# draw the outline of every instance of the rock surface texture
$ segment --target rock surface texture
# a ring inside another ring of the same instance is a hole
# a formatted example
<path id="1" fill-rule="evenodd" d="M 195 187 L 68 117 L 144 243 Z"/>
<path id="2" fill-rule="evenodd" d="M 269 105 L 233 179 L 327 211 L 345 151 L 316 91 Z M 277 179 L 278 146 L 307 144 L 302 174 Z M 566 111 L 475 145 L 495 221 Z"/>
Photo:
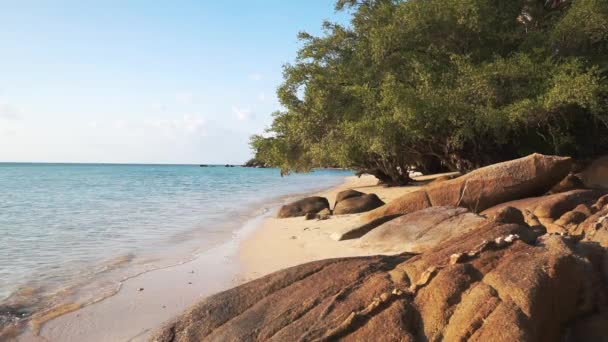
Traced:
<path id="1" fill-rule="evenodd" d="M 468 232 L 444 242 L 419 255 L 405 253 L 400 255 L 326 260 L 305 264 L 275 273 L 206 299 L 161 329 L 151 340 L 158 341 L 244 341 L 265 340 L 288 341 L 368 341 L 380 339 L 384 341 L 546 341 L 577 341 L 584 337 L 597 335 L 605 320 L 606 294 L 606 254 L 597 244 L 559 235 L 544 234 L 543 230 L 516 223 L 499 221 L 500 215 Z M 588 327 L 596 327 L 595 335 Z"/>
<path id="2" fill-rule="evenodd" d="M 503 202 L 533 196 L 542 195 L 567 176 L 571 168 L 571 159 L 566 157 L 547 156 L 538 154 L 534 154 L 526 157 L 481 168 L 455 179 L 429 185 L 417 191 L 409 193 L 363 216 L 363 221 L 370 221 L 379 217 L 398 214 L 405 214 L 433 206 L 458 206 L 467 208 L 474 212 L 479 212 Z"/>
<path id="3" fill-rule="evenodd" d="M 364 194 L 359 196 L 347 198 L 342 200 L 337 203 L 333 211 L 335 215 L 351 214 L 360 213 L 372 210 L 382 206 L 385 204 L 377 195 L 373 194 Z"/>
<path id="4" fill-rule="evenodd" d="M 608 190 L 608 156 L 604 156 L 595 160 L 582 172 L 581 177 L 584 184 L 588 187 L 592 188 L 596 188 Z"/>
<path id="5" fill-rule="evenodd" d="M 471 212 L 464 208 L 448 207 L 432 207 L 401 216 L 377 227 L 360 238 L 359 245 L 381 253 L 397 253 L 408 252 L 421 253 L 452 237 L 456 236 L 471 230 L 487 219 Z"/>
<path id="6" fill-rule="evenodd" d="M 323 197 L 314 196 L 312 197 L 308 197 L 283 206 L 280 209 L 277 216 L 279 218 L 287 218 L 292 217 L 305 216 L 308 214 L 315 214 L 325 209 L 329 209 L 329 203 L 327 199 Z"/>

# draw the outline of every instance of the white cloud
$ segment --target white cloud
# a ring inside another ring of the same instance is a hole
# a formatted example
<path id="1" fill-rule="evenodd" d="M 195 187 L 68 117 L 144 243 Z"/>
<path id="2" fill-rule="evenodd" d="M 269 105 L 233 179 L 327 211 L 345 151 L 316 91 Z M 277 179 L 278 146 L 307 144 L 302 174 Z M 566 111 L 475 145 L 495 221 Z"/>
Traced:
<path id="1" fill-rule="evenodd" d="M 237 116 L 237 119 L 243 121 L 251 119 L 255 118 L 254 117 L 251 110 L 247 108 L 240 108 L 237 106 L 233 106 L 232 109 L 233 113 Z"/>
<path id="2" fill-rule="evenodd" d="M 184 132 L 189 133 L 199 132 L 206 124 L 206 119 L 199 115 L 185 115 L 180 119 L 154 119 L 145 121 L 143 125 L 145 127 L 158 129 L 166 131 L 180 131 Z"/>
<path id="3" fill-rule="evenodd" d="M 193 93 L 188 91 L 183 91 L 185 92 L 179 92 L 175 94 L 175 99 L 177 103 L 182 104 L 192 104 L 194 101 L 194 95 Z"/>
<path id="4" fill-rule="evenodd" d="M 259 81 L 263 79 L 263 76 L 261 74 L 257 73 L 253 73 L 249 75 L 249 79 L 253 81 Z"/>
<path id="5" fill-rule="evenodd" d="M 0 100 L 0 119 L 9 120 L 19 120 L 21 119 L 20 110 L 16 107 L 2 100 Z"/>
<path id="6" fill-rule="evenodd" d="M 114 122 L 114 128 L 120 130 L 128 128 L 129 124 L 126 120 L 117 120 L 115 121 Z"/>
<path id="7" fill-rule="evenodd" d="M 263 102 L 264 100 L 265 102 L 266 96 L 264 92 L 260 92 L 257 97 L 258 100 Z"/>

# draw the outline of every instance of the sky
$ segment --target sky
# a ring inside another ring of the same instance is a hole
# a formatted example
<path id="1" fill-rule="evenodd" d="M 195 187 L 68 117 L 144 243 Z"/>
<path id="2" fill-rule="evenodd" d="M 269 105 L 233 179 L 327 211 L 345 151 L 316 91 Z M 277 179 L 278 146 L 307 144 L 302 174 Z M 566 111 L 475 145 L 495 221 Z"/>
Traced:
<path id="1" fill-rule="evenodd" d="M 276 0 L 120 1 L 116 0 L 82 1 L 38 0 L 0 1 L 0 162 L 59 162 L 239 164 L 252 157 L 248 142 L 250 135 L 262 132 L 271 122 L 271 113 L 281 108 L 275 94 L 282 79 L 282 66 L 294 60 L 299 44 L 297 37 L 299 30 L 319 35 L 323 20 L 346 22 L 349 14 L 334 12 L 334 0 Z"/>

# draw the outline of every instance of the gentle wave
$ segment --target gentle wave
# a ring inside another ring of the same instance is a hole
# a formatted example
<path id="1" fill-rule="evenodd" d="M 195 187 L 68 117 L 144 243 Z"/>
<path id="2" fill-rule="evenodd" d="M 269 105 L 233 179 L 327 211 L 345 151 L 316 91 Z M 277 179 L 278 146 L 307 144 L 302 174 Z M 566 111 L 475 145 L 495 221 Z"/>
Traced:
<path id="1" fill-rule="evenodd" d="M 0 280 L 0 329 L 30 317 L 35 318 L 33 325 L 108 297 L 117 292 L 124 281 L 140 274 L 191 260 L 199 253 L 230 239 L 244 222 L 281 201 L 281 197 L 296 193 L 306 193 L 337 184 L 351 172 L 330 170 L 320 170 L 310 174 L 302 174 L 281 178 L 277 170 L 215 167 L 201 168 L 190 165 L 132 165 L 0 164 L 0 185 L 7 195 L 0 202 Z"/>

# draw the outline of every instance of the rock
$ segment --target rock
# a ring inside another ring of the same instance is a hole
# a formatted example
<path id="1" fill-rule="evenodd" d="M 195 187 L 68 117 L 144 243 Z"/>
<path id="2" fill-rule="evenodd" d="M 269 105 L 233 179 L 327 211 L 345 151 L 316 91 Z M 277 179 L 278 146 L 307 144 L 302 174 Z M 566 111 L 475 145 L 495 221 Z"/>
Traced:
<path id="1" fill-rule="evenodd" d="M 481 215 L 491 216 L 496 212 L 501 209 L 508 206 L 516 208 L 523 212 L 528 211 L 532 212 L 538 219 L 547 219 L 556 220 L 568 211 L 575 209 L 580 205 L 592 205 L 599 197 L 603 195 L 603 192 L 596 190 L 571 190 L 571 191 L 539 197 L 533 197 L 516 200 L 503 203 L 483 211 Z"/>
<path id="2" fill-rule="evenodd" d="M 495 213 L 493 217 L 493 221 L 504 223 L 513 223 L 518 224 L 523 226 L 527 225 L 526 220 L 522 212 L 518 209 L 510 206 L 505 206 L 507 207 L 502 208 Z"/>
<path id="3" fill-rule="evenodd" d="M 591 188 L 603 189 L 608 190 L 608 156 L 604 156 L 593 161 L 581 174 L 581 178 L 585 186 Z"/>
<path id="4" fill-rule="evenodd" d="M 568 212 L 567 212 L 561 216 L 558 220 L 554 222 L 556 224 L 565 227 L 572 225 L 577 225 L 583 222 L 588 216 L 588 215 L 583 212 L 573 210 Z"/>
<path id="5" fill-rule="evenodd" d="M 337 241 L 340 241 L 358 238 L 366 234 L 373 229 L 402 215 L 394 215 L 392 216 L 384 216 L 366 223 L 353 227 L 345 227 L 331 234 L 330 238 Z"/>
<path id="6" fill-rule="evenodd" d="M 599 274 L 601 267 L 578 250 L 586 250 L 586 245 L 560 236 L 545 235 L 540 240 L 538 233 L 529 227 L 489 220 L 474 229 L 450 239 L 418 255 L 411 254 L 322 260 L 282 270 L 203 300 L 164 326 L 151 337 L 151 341 L 246 341 L 265 340 L 288 341 L 374 341 L 559 341 L 569 336 L 604 336 L 599 329 L 593 335 L 577 335 L 585 319 L 594 318 L 591 313 L 604 312 L 606 287 Z M 605 329 L 601 319 L 593 326 Z"/>
<path id="7" fill-rule="evenodd" d="M 564 192 L 577 189 L 582 189 L 586 187 L 583 182 L 577 175 L 570 174 L 564 178 L 564 179 L 554 186 L 549 191 L 550 194 Z"/>
<path id="8" fill-rule="evenodd" d="M 317 213 L 324 209 L 329 209 L 329 203 L 327 199 L 323 197 L 313 196 L 315 197 L 308 197 L 283 206 L 280 209 L 278 213 L 278 218 L 286 218 L 293 217 L 304 216 L 309 213 Z"/>
<path id="9" fill-rule="evenodd" d="M 599 342 L 608 342 L 608 336 L 607 332 L 608 322 L 608 310 L 588 317 L 582 318 L 572 324 L 572 328 L 568 331 L 564 340 L 566 342 L 592 341 Z"/>
<path id="10" fill-rule="evenodd" d="M 309 212 L 311 213 L 306 213 L 305 218 L 305 220 L 312 220 L 317 218 L 317 214 L 315 213 Z"/>
<path id="11" fill-rule="evenodd" d="M 591 241 L 599 243 L 603 247 L 608 248 L 608 208 L 605 208 L 588 217 L 584 221 L 574 228 L 570 229 L 569 233 L 572 235 L 578 235 L 583 237 L 585 241 Z"/>
<path id="12" fill-rule="evenodd" d="M 534 213 L 537 217 L 544 218 L 551 218 L 555 219 L 561 217 L 564 213 L 573 209 L 580 204 L 585 204 L 592 203 L 602 194 L 596 191 L 575 190 L 569 192 L 558 194 L 555 196 L 551 196 L 544 198 L 540 204 L 534 209 Z"/>
<path id="13" fill-rule="evenodd" d="M 321 220 L 325 220 L 329 219 L 332 213 L 329 209 L 324 209 L 317 213 L 317 219 Z"/>
<path id="14" fill-rule="evenodd" d="M 364 194 L 364 195 L 353 197 L 347 198 L 337 202 L 333 212 L 336 215 L 352 214 L 364 212 L 372 210 L 382 206 L 385 204 L 377 195 L 373 194 Z"/>
<path id="15" fill-rule="evenodd" d="M 608 206 L 608 195 L 603 195 L 605 196 L 600 197 L 597 201 L 592 207 L 591 209 L 597 211 L 601 210 L 606 207 L 607 204 Z"/>
<path id="16" fill-rule="evenodd" d="M 542 195 L 567 175 L 570 170 L 571 159 L 566 157 L 548 156 L 537 154 L 533 154 L 526 157 L 481 168 L 458 178 L 436 184 L 431 184 L 417 191 L 409 193 L 363 216 L 363 220 L 370 221 L 381 216 L 399 214 L 405 214 L 432 206 L 459 206 L 467 208 L 474 212 L 479 212 L 503 202 L 533 196 Z"/>
<path id="17" fill-rule="evenodd" d="M 435 184 L 443 182 L 456 178 L 458 176 L 452 175 L 442 175 L 432 180 L 431 183 Z"/>
<path id="18" fill-rule="evenodd" d="M 358 191 L 350 189 L 349 190 L 345 190 L 338 193 L 336 196 L 334 207 L 340 202 L 346 199 L 355 197 L 359 197 L 365 195 L 365 193 Z"/>
<path id="19" fill-rule="evenodd" d="M 383 224 L 361 237 L 357 245 L 377 253 L 401 253 L 406 252 L 421 253 L 456 235 L 462 234 L 475 228 L 481 223 L 487 221 L 483 217 L 469 212 L 466 208 L 444 207 L 432 207 L 401 216 Z"/>

